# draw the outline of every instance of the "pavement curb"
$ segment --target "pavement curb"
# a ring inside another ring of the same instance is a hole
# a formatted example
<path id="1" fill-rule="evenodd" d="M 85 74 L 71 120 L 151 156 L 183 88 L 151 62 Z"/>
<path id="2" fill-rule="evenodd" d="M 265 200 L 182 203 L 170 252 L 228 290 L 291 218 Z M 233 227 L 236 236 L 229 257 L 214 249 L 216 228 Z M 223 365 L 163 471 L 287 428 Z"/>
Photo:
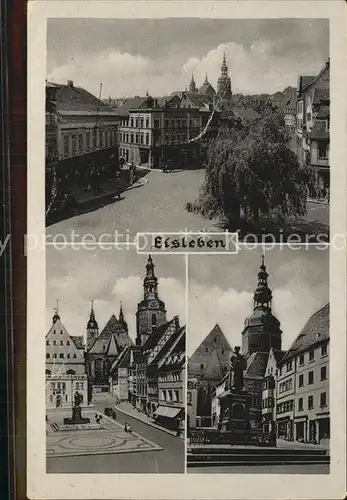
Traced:
<path id="1" fill-rule="evenodd" d="M 151 426 L 166 433 L 184 440 L 184 435 L 176 436 L 176 433 L 151 422 L 147 422 L 140 418 L 124 410 L 119 408 L 119 405 L 114 405 L 114 408 L 122 413 L 139 421 L 143 423 Z"/>

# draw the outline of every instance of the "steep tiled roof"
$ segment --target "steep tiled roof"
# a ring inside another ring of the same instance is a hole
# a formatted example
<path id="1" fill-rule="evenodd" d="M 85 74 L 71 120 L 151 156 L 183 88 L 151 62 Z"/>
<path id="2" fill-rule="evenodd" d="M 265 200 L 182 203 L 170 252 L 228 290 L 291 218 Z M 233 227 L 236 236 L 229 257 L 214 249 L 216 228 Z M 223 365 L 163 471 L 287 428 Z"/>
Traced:
<path id="1" fill-rule="evenodd" d="M 119 367 L 120 367 L 126 363 L 128 366 L 130 358 L 130 353 L 131 347 L 129 346 L 127 346 L 120 352 L 116 360 L 112 363 L 111 367 L 111 371 Z"/>
<path id="2" fill-rule="evenodd" d="M 156 346 L 158 342 L 161 337 L 166 331 L 173 322 L 175 320 L 173 319 L 154 329 L 154 330 L 143 345 L 143 352 L 149 351 L 150 350 Z"/>
<path id="3" fill-rule="evenodd" d="M 119 107 L 119 109 L 124 111 L 132 109 L 136 109 L 143 105 L 147 98 L 148 97 L 133 97 L 135 98 L 130 98 L 124 99 L 124 100 Z"/>
<path id="4" fill-rule="evenodd" d="M 113 112 L 113 110 L 96 97 L 81 87 L 77 87 L 72 85 L 54 84 L 56 83 L 46 82 L 46 86 L 49 88 L 55 88 L 56 111 L 62 111 L 91 112 L 96 113 L 97 111 L 102 112 Z"/>
<path id="5" fill-rule="evenodd" d="M 330 106 L 326 105 L 324 105 L 320 107 L 318 112 L 316 116 L 316 119 L 326 119 L 330 117 Z"/>
<path id="6" fill-rule="evenodd" d="M 330 99 L 330 93 L 329 86 L 326 87 L 328 88 L 315 88 L 313 94 L 313 102 L 314 104 L 318 104 L 323 101 L 329 101 Z"/>
<path id="7" fill-rule="evenodd" d="M 243 119 L 253 119 L 260 118 L 260 114 L 256 111 L 253 109 L 249 107 L 233 107 L 232 110 L 233 114 L 237 117 Z"/>
<path id="8" fill-rule="evenodd" d="M 226 366 L 228 366 L 230 354 L 232 353 L 232 349 L 224 334 L 217 323 L 192 355 L 188 361 L 188 371 L 189 377 L 210 378 L 220 380 L 224 374 Z"/>
<path id="9" fill-rule="evenodd" d="M 83 336 L 74 336 L 70 335 L 70 336 L 77 348 L 78 349 L 84 349 L 84 340 Z"/>
<path id="10" fill-rule="evenodd" d="M 327 130 L 326 121 L 324 120 L 318 120 L 318 118 L 315 122 L 313 127 L 309 135 L 311 139 L 329 139 L 329 131 Z"/>
<path id="11" fill-rule="evenodd" d="M 311 348 L 315 345 L 325 341 L 329 339 L 329 314 L 330 308 L 328 304 L 312 315 L 291 346 L 287 353 L 282 359 L 280 363 L 281 365 L 286 361 L 301 352 Z"/>
<path id="12" fill-rule="evenodd" d="M 316 78 L 316 77 L 311 75 L 309 76 L 301 76 L 301 89 L 302 91 L 306 89 Z"/>
<path id="13" fill-rule="evenodd" d="M 120 323 L 117 319 L 115 315 L 112 315 L 110 319 L 100 334 L 96 339 L 89 351 L 89 353 L 94 354 L 106 354 L 110 348 L 114 356 L 117 355 L 120 349 L 126 346 L 134 344 L 131 339 Z M 115 342 L 111 342 L 113 335 Z M 115 351 L 115 344 L 117 348 L 117 351 Z"/>
<path id="14" fill-rule="evenodd" d="M 245 377 L 248 378 L 259 377 L 263 378 L 265 374 L 267 363 L 268 363 L 269 353 L 265 352 L 254 352 L 248 357 L 247 362 L 247 368 L 245 372 Z"/>
<path id="15" fill-rule="evenodd" d="M 279 363 L 286 353 L 288 351 L 282 350 L 277 350 L 273 349 L 274 356 L 276 360 L 277 363 Z"/>

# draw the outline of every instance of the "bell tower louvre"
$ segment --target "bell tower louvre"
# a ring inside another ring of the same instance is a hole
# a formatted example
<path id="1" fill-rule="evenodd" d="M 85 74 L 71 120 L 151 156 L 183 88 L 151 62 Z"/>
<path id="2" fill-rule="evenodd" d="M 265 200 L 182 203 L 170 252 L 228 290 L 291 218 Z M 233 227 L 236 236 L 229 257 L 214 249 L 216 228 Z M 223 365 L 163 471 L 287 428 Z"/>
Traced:
<path id="1" fill-rule="evenodd" d="M 254 293 L 253 313 L 250 317 L 246 319 L 244 329 L 242 333 L 242 349 L 244 354 L 251 354 L 255 352 L 261 352 L 268 353 L 272 347 L 275 350 L 281 350 L 281 337 L 282 333 L 279 320 L 272 314 L 272 292 L 268 285 L 268 275 L 264 261 L 264 255 L 262 255 L 262 260 L 260 270 L 257 275 L 258 279 L 258 283 Z"/>
<path id="2" fill-rule="evenodd" d="M 166 323 L 166 311 L 164 302 L 159 299 L 158 294 L 158 279 L 155 275 L 153 261 L 151 255 L 149 255 L 146 267 L 146 275 L 143 282 L 144 294 L 144 298 L 138 305 L 136 315 L 137 332 L 136 345 L 142 346 L 155 328 L 165 323 Z"/>

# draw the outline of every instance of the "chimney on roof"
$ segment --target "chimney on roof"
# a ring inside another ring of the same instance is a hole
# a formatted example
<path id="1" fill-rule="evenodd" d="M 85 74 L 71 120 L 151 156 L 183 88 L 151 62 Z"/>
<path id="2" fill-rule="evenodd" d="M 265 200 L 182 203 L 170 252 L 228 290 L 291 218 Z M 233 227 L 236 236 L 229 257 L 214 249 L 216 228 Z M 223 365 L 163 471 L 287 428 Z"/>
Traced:
<path id="1" fill-rule="evenodd" d="M 178 330 L 180 327 L 179 320 L 179 316 L 177 315 L 174 317 L 176 330 Z"/>
<path id="2" fill-rule="evenodd" d="M 67 83 L 68 87 L 73 88 L 74 86 L 73 81 L 72 80 L 68 80 Z"/>

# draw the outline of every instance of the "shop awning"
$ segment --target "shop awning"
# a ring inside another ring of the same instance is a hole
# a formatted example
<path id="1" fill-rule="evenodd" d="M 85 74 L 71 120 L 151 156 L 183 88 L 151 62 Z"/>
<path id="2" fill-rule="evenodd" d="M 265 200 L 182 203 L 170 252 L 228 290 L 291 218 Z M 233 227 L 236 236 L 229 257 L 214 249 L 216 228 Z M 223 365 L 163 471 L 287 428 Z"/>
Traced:
<path id="1" fill-rule="evenodd" d="M 173 418 L 176 417 L 181 410 L 181 408 L 172 407 L 166 406 L 159 406 L 155 412 L 154 413 L 155 416 L 161 416 L 169 418 Z"/>

